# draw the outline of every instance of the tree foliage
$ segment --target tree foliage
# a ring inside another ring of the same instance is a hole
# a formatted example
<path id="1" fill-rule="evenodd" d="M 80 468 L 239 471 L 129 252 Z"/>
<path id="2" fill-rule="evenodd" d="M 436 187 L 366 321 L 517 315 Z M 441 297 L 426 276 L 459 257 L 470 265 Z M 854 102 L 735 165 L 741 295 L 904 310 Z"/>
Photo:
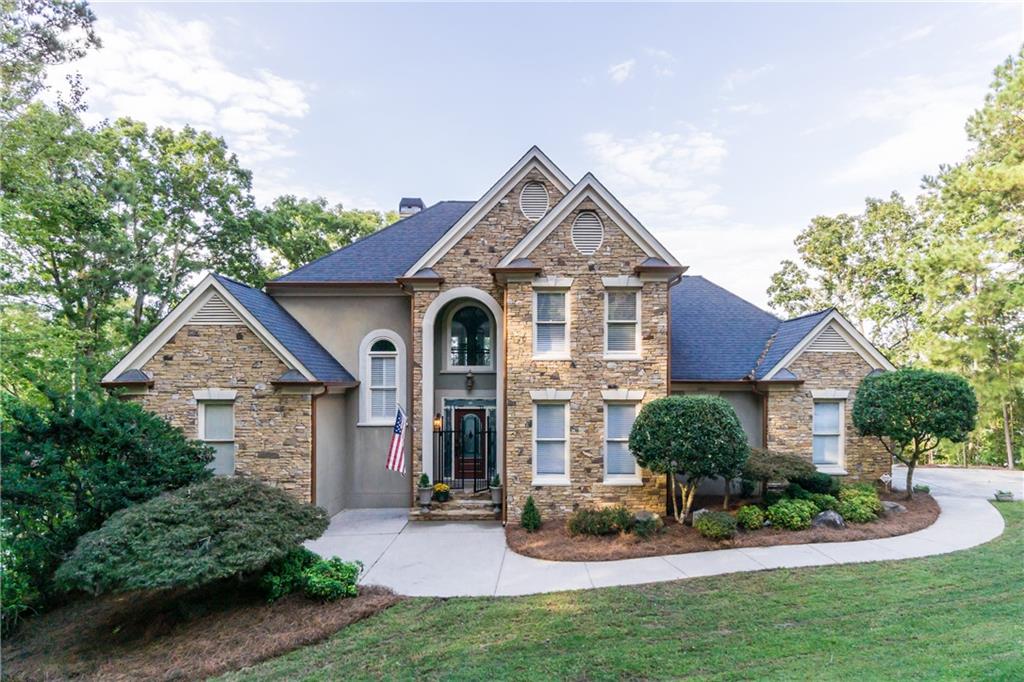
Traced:
<path id="1" fill-rule="evenodd" d="M 630 434 L 629 447 L 640 465 L 654 472 L 666 474 L 672 485 L 674 514 L 679 522 L 688 516 L 698 486 L 704 478 L 727 477 L 742 469 L 749 452 L 746 436 L 731 405 L 722 398 L 709 396 L 670 396 L 652 401 L 644 405 L 635 421 Z M 677 482 L 682 492 L 682 506 L 677 508 L 675 490 Z M 685 482 L 678 482 L 676 476 L 685 476 Z"/>
<path id="2" fill-rule="evenodd" d="M 863 380 L 857 392 L 852 414 L 854 425 L 861 434 L 878 438 L 891 455 L 907 466 L 906 496 L 912 497 L 913 491 L 912 479 L 914 469 L 923 455 L 936 448 L 943 439 L 953 442 L 962 442 L 974 428 L 977 410 L 977 401 L 969 382 L 957 375 L 922 369 L 907 368 L 868 377 Z"/>
<path id="3" fill-rule="evenodd" d="M 812 463 L 805 458 L 791 453 L 784 453 L 761 448 L 752 448 L 747 459 L 743 465 L 742 474 L 745 479 L 760 482 L 762 491 L 767 490 L 767 483 L 774 481 L 786 481 L 815 474 L 817 470 Z"/>
<path id="4" fill-rule="evenodd" d="M 219 477 L 177 490 L 117 512 L 99 529 L 82 537 L 74 551 L 57 572 L 57 582 L 65 589 L 93 593 L 164 589 L 174 587 L 193 588 L 223 579 L 255 576 L 272 562 L 283 558 L 307 540 L 319 537 L 329 525 L 324 509 L 300 503 L 283 491 L 251 479 Z"/>

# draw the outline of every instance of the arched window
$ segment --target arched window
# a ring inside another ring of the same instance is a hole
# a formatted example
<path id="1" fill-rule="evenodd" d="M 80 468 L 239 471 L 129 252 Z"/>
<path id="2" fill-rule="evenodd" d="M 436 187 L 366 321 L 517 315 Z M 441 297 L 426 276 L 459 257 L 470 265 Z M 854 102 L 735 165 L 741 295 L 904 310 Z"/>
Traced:
<path id="1" fill-rule="evenodd" d="M 446 329 L 446 366 L 450 369 L 464 368 L 478 370 L 485 370 L 493 367 L 493 327 L 489 313 L 477 304 L 466 303 L 455 307 L 449 317 Z"/>
<path id="2" fill-rule="evenodd" d="M 365 336 L 360 346 L 360 425 L 393 425 L 396 414 L 396 407 L 401 404 L 405 410 L 405 347 L 401 337 L 389 330 L 377 330 Z"/>

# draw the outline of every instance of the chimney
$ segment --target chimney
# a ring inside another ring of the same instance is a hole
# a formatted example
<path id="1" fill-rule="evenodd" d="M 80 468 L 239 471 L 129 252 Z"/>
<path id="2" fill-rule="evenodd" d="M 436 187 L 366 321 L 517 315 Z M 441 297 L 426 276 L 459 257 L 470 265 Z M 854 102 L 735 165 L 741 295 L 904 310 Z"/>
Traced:
<path id="1" fill-rule="evenodd" d="M 400 218 L 406 218 L 419 212 L 424 209 L 424 203 L 420 197 L 405 197 L 400 200 L 399 211 Z"/>

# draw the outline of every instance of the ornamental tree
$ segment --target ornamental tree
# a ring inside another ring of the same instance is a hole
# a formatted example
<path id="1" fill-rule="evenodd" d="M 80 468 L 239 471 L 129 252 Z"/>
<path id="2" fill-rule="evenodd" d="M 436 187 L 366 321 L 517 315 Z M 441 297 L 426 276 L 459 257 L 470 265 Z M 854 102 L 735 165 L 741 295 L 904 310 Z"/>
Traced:
<path id="1" fill-rule="evenodd" d="M 865 378 L 858 389 L 852 415 L 855 427 L 863 435 L 876 437 L 893 457 L 907 466 L 906 497 L 911 500 L 913 493 L 913 472 L 921 458 L 937 447 L 943 438 L 956 443 L 965 441 L 974 428 L 978 406 L 974 391 L 966 380 L 957 375 L 913 368 L 906 368 Z"/>
<path id="2" fill-rule="evenodd" d="M 665 473 L 670 490 L 674 517 L 681 523 L 689 514 L 697 488 L 703 479 L 717 477 L 727 478 L 742 469 L 749 452 L 746 436 L 731 405 L 722 398 L 709 396 L 670 396 L 647 403 L 636 418 L 630 434 L 629 447 L 640 465 L 656 473 Z M 681 505 L 677 504 L 676 494 L 677 486 L 681 487 Z M 679 483 L 678 476 L 685 477 L 685 482 Z"/>

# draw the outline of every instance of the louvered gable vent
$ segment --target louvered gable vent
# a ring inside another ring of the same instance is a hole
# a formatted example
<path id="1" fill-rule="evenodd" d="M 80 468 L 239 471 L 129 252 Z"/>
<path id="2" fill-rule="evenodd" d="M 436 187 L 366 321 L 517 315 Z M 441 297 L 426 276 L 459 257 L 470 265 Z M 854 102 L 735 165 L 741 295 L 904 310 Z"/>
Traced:
<path id="1" fill-rule="evenodd" d="M 833 325 L 830 325 L 821 331 L 809 345 L 807 350 L 814 352 L 855 352 L 855 350 L 837 330 Z"/>
<path id="2" fill-rule="evenodd" d="M 544 184 L 539 182 L 530 182 L 524 186 L 520 198 L 520 207 L 523 214 L 531 220 L 536 221 L 540 219 L 547 211 L 549 207 L 549 197 L 548 192 Z"/>
<path id="3" fill-rule="evenodd" d="M 592 211 L 583 211 L 578 214 L 573 223 L 571 233 L 573 243 L 575 247 L 581 254 L 589 256 L 595 253 L 603 242 L 603 225 L 597 214 Z"/>
<path id="4" fill-rule="evenodd" d="M 188 323 L 198 325 L 238 325 L 244 323 L 222 297 L 215 292 L 191 318 Z"/>

